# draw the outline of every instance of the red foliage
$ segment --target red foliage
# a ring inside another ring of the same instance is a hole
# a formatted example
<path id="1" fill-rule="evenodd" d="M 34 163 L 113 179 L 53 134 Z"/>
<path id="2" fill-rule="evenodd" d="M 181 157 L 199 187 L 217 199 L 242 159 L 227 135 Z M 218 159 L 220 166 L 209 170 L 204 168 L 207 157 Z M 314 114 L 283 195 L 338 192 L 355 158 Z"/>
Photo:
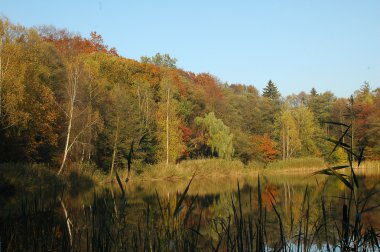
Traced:
<path id="1" fill-rule="evenodd" d="M 181 73 L 176 70 L 170 72 L 171 79 L 176 87 L 179 89 L 179 92 L 181 96 L 186 96 L 188 93 L 187 87 L 183 81 L 182 80 L 181 76 L 179 74 Z"/>
<path id="2" fill-rule="evenodd" d="M 65 30 L 46 30 L 41 33 L 41 36 L 44 40 L 54 44 L 58 49 L 60 51 L 65 54 L 75 54 L 73 55 L 84 53 L 101 52 L 108 53 L 112 55 L 119 56 L 115 48 L 108 50 L 108 46 L 105 45 L 103 39 L 101 35 L 96 33 L 95 31 L 91 32 L 89 39 L 83 38 L 79 35 L 70 33 Z"/>
<path id="3" fill-rule="evenodd" d="M 206 93 L 206 96 L 210 98 L 212 100 L 219 100 L 223 98 L 223 95 L 220 88 L 219 88 L 216 80 L 211 75 L 204 73 L 196 75 L 194 80 L 197 85 L 202 86 Z"/>
<path id="4" fill-rule="evenodd" d="M 275 149 L 276 145 L 275 144 L 267 133 L 266 132 L 263 136 L 259 136 L 257 135 L 253 137 L 254 144 L 255 148 L 254 147 L 254 152 L 258 152 L 258 154 L 262 159 L 265 163 L 271 162 L 271 161 L 275 160 L 276 156 L 279 152 Z"/>
<path id="5" fill-rule="evenodd" d="M 376 110 L 374 104 L 367 103 L 363 102 L 359 102 L 354 105 L 354 109 L 355 117 L 354 127 L 356 128 L 356 137 L 360 140 L 364 138 L 368 135 L 368 131 L 371 127 L 368 120 L 370 116 L 370 115 L 374 114 L 375 110 Z"/>
<path id="6" fill-rule="evenodd" d="M 262 201 L 264 206 L 266 207 L 267 211 L 271 212 L 272 208 L 272 202 L 275 202 L 275 200 L 279 194 L 279 190 L 277 186 L 273 185 L 271 185 L 268 181 L 262 193 Z"/>
<path id="7" fill-rule="evenodd" d="M 182 141 L 184 142 L 188 142 L 190 139 L 193 133 L 192 129 L 188 127 L 182 122 L 179 127 L 182 132 Z"/>

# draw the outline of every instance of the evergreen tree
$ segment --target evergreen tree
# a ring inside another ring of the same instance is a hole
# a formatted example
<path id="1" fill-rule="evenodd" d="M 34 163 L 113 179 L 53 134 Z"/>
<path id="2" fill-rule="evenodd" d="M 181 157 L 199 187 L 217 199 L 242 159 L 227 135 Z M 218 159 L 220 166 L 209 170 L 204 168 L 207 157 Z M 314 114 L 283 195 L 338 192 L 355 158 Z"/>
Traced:
<path id="1" fill-rule="evenodd" d="M 264 87 L 263 94 L 263 99 L 260 106 L 261 106 L 263 125 L 264 125 L 263 129 L 265 129 L 264 132 L 260 132 L 260 134 L 267 133 L 272 137 L 274 137 L 273 131 L 273 127 L 275 120 L 276 116 L 280 113 L 281 109 L 281 103 L 280 98 L 281 96 L 275 84 L 270 80 L 265 88 Z"/>
<path id="2" fill-rule="evenodd" d="M 276 85 L 270 80 L 266 86 L 263 90 L 263 97 L 266 97 L 274 101 L 278 101 L 280 98 L 280 94 L 278 90 Z"/>
<path id="3" fill-rule="evenodd" d="M 316 97 L 318 94 L 315 88 L 313 87 L 310 92 L 311 96 Z"/>

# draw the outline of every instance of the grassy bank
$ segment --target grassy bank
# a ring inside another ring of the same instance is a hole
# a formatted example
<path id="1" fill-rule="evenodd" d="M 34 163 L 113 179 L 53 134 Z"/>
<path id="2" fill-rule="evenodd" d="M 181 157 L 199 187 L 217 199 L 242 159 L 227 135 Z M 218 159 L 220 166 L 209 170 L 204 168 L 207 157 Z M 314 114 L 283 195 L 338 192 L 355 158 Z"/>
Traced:
<path id="1" fill-rule="evenodd" d="M 141 166 L 137 171 L 135 179 L 151 180 L 168 179 L 181 179 L 190 178 L 195 172 L 198 177 L 216 178 L 225 177 L 238 177 L 256 175 L 260 172 L 267 173 L 280 173 L 284 172 L 294 174 L 307 174 L 325 168 L 326 164 L 322 158 L 310 157 L 306 158 L 300 158 L 274 162 L 267 165 L 257 162 L 252 162 L 245 166 L 241 161 L 235 160 L 210 159 L 194 160 L 187 160 L 177 164 L 171 164 L 167 165 L 163 163 L 161 164 L 146 166 Z"/>
<path id="2" fill-rule="evenodd" d="M 302 158 L 297 158 L 286 160 L 281 160 L 273 162 L 268 164 L 266 168 L 266 171 L 271 171 L 275 170 L 277 172 L 283 172 L 302 173 L 306 173 L 316 171 L 322 169 L 327 165 L 323 159 L 322 158 L 314 157 L 306 157 Z"/>
<path id="3" fill-rule="evenodd" d="M 256 175 L 259 173 L 271 175 L 290 175 L 294 176 L 305 175 L 309 175 L 314 172 L 333 166 L 340 164 L 327 164 L 322 158 L 314 157 L 304 157 L 285 160 L 281 160 L 270 163 L 267 165 L 257 162 L 252 162 L 246 165 L 237 160 L 208 159 L 196 160 L 187 160 L 177 164 L 171 164 L 167 165 L 163 163 L 155 165 L 141 166 L 134 168 L 132 179 L 153 180 L 165 180 L 188 179 L 195 173 L 198 178 L 216 178 L 231 177 L 235 178 Z M 380 161 L 367 161 L 362 163 L 360 169 L 356 172 L 360 175 L 380 174 Z"/>
<path id="4" fill-rule="evenodd" d="M 185 160 L 178 164 L 171 164 L 167 165 L 164 163 L 153 165 L 148 165 L 140 164 L 136 162 L 132 165 L 131 180 L 179 180 L 190 179 L 195 172 L 197 178 L 220 178 L 229 177 L 234 178 L 251 177 L 261 173 L 270 175 L 273 174 L 306 175 L 329 166 L 321 158 L 311 157 L 306 158 L 299 158 L 282 161 L 276 161 L 265 166 L 261 163 L 256 162 L 252 162 L 247 165 L 238 160 L 209 159 L 191 160 Z M 109 183 L 111 179 L 109 174 L 102 172 L 99 168 L 94 165 L 86 164 L 74 164 L 69 167 L 58 177 L 55 169 L 46 165 L 37 164 L 7 163 L 5 164 L 0 164 L 0 186 L 2 190 L 11 190 L 16 187 L 20 188 L 24 191 L 32 191 L 41 188 L 45 188 L 49 191 L 49 186 L 54 185 L 58 185 L 73 189 L 80 190 Z M 356 172 L 360 175 L 380 174 L 380 161 L 367 161 L 362 163 L 361 168 Z M 125 180 L 127 173 L 125 168 L 119 171 L 120 177 Z M 115 177 L 113 182 L 116 183 Z"/>
<path id="5" fill-rule="evenodd" d="M 262 167 L 253 164 L 246 166 L 240 161 L 234 160 L 230 161 L 221 159 L 204 159 L 200 160 L 187 160 L 177 164 L 170 164 L 168 165 L 164 163 L 142 167 L 138 169 L 136 179 L 151 180 L 168 179 L 166 180 L 185 179 L 191 178 L 194 172 L 198 178 L 206 177 L 209 178 L 232 177 L 237 177 L 257 174 Z"/>

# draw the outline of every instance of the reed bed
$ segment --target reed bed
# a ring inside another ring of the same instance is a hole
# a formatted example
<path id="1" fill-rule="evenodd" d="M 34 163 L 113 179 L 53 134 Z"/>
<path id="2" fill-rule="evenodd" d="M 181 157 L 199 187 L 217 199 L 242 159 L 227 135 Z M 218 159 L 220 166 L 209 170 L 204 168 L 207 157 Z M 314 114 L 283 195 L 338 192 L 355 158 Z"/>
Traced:
<path id="1" fill-rule="evenodd" d="M 16 210 L 1 213 L 0 222 L 0 233 L 2 240 L 2 251 L 323 251 L 346 250 L 354 248 L 358 251 L 365 249 L 376 251 L 378 247 L 379 231 L 374 227 L 361 223 L 351 205 L 351 212 L 347 212 L 350 205 L 346 205 L 345 214 L 340 218 L 331 214 L 331 201 L 323 194 L 318 194 L 317 205 L 312 205 L 311 188 L 306 186 L 300 204 L 296 205 L 291 196 L 287 209 L 282 208 L 276 196 L 263 187 L 262 177 L 257 176 L 257 187 L 242 187 L 237 183 L 235 192 L 229 193 L 227 214 L 220 216 L 211 216 L 204 212 L 197 194 L 192 193 L 195 180 L 191 179 L 182 191 L 169 195 L 162 195 L 156 191 L 148 202 L 136 209 L 123 182 L 119 188 L 109 189 L 101 194 L 93 192 L 92 202 L 74 208 L 65 187 L 55 187 L 49 198 L 39 191 L 22 198 Z M 372 195 L 367 195 L 360 203 L 360 214 L 372 211 L 374 206 L 365 206 Z M 342 199 L 334 202 L 341 202 L 342 210 L 346 199 Z"/>
<path id="2" fill-rule="evenodd" d="M 143 167 L 138 171 L 139 175 L 134 177 L 136 179 L 150 180 L 171 179 L 175 180 L 182 179 L 190 179 L 195 172 L 198 178 L 206 177 L 207 178 L 234 177 L 240 177 L 250 175 L 256 175 L 262 169 L 253 164 L 249 166 L 245 166 L 241 161 L 235 160 L 211 159 L 202 159 L 200 160 L 187 160 L 175 165 L 171 164 L 168 165 L 163 163 L 155 165 L 147 166 Z"/>

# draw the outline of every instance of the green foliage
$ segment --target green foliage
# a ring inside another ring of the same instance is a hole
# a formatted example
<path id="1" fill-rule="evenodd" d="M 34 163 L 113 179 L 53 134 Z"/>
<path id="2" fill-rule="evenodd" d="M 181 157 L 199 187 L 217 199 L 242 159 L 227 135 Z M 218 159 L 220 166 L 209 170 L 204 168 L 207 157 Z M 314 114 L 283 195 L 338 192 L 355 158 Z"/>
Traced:
<path id="1" fill-rule="evenodd" d="M 211 147 L 213 153 L 217 154 L 219 158 L 227 159 L 231 159 L 234 151 L 233 146 L 233 136 L 230 132 L 230 129 L 224 124 L 222 120 L 216 118 L 214 113 L 211 112 L 204 117 L 205 118 L 197 117 L 195 120 L 196 124 L 200 126 L 207 135 L 206 140 L 207 138 L 206 144 Z"/>
<path id="2" fill-rule="evenodd" d="M 182 136 L 182 131 L 180 130 L 180 126 L 181 120 L 178 115 L 178 109 L 179 105 L 178 100 L 174 99 L 176 95 L 177 91 L 174 85 L 174 81 L 170 73 L 166 73 L 168 76 L 164 76 L 161 82 L 160 102 L 157 104 L 158 106 L 155 117 L 156 127 L 156 137 L 158 145 L 157 160 L 160 162 L 166 161 L 168 163 L 175 163 L 181 156 L 184 151 L 185 147 L 183 143 Z"/>
<path id="3" fill-rule="evenodd" d="M 284 106 L 281 114 L 277 117 L 275 125 L 277 138 L 280 144 L 279 148 L 281 149 L 282 155 L 282 159 L 288 159 L 292 157 L 308 156 L 312 155 L 316 156 L 320 156 L 320 152 L 317 141 L 322 136 L 322 132 L 319 126 L 315 119 L 313 114 L 308 107 L 302 105 L 298 107 L 293 107 Z"/>
<path id="4" fill-rule="evenodd" d="M 274 101 L 278 101 L 280 98 L 280 94 L 278 90 L 276 85 L 270 80 L 269 81 L 266 86 L 263 90 L 263 97 L 266 97 Z"/>
<path id="5" fill-rule="evenodd" d="M 141 58 L 141 62 L 144 63 L 154 64 L 155 65 L 161 67 L 176 68 L 176 64 L 177 60 L 176 58 L 172 58 L 168 55 L 170 54 L 166 54 L 160 55 L 162 54 L 158 53 L 154 56 L 150 57 L 142 56 Z"/>

